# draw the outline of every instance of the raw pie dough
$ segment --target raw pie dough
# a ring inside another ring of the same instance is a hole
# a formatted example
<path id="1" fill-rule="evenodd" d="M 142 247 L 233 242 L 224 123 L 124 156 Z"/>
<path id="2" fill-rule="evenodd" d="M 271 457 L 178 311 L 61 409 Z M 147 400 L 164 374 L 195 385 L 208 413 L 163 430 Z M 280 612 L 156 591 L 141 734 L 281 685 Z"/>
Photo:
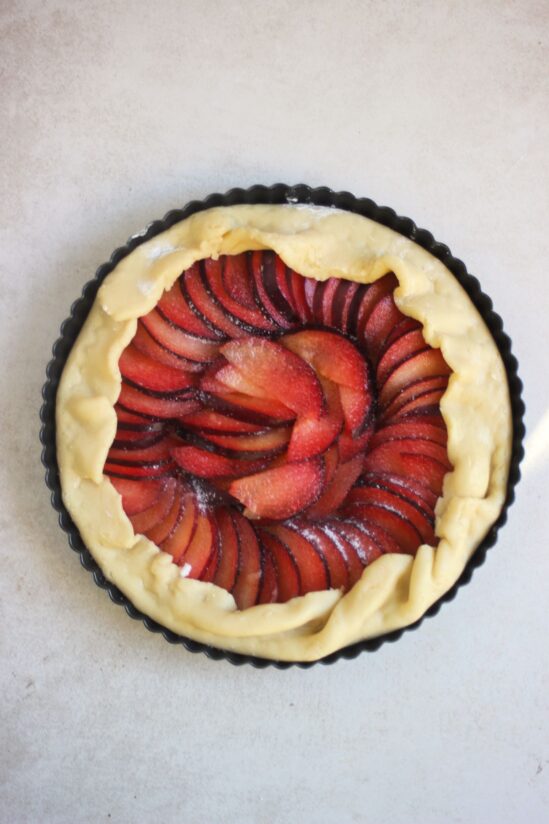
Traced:
<path id="1" fill-rule="evenodd" d="M 107 277 L 67 361 L 56 398 L 57 444 L 63 499 L 85 543 L 105 574 L 142 612 L 177 633 L 213 646 L 267 658 L 292 661 L 314 661 L 344 646 L 412 624 L 453 585 L 502 508 L 505 496 L 512 438 L 512 425 L 506 375 L 498 350 L 481 317 L 455 278 L 439 260 L 401 235 L 369 219 L 339 210 L 297 205 L 220 207 L 195 214 L 135 249 Z M 424 338 L 433 347 L 439 347 L 454 373 L 440 405 L 448 430 L 448 455 L 455 469 L 445 477 L 443 495 L 437 503 L 436 534 L 441 538 L 437 549 L 423 544 L 415 557 L 402 554 L 383 555 L 365 569 L 360 581 L 345 596 L 338 590 L 309 593 L 286 603 L 258 605 L 238 612 L 232 594 L 212 584 L 183 578 L 169 555 L 135 532 L 121 505 L 121 498 L 102 471 L 117 425 L 114 407 L 122 384 L 117 360 L 136 332 L 137 319 L 150 311 L 183 271 L 198 259 L 264 248 L 273 249 L 295 272 L 320 280 L 335 276 L 367 283 L 393 270 L 399 282 L 394 301 L 402 312 L 422 322 Z"/>

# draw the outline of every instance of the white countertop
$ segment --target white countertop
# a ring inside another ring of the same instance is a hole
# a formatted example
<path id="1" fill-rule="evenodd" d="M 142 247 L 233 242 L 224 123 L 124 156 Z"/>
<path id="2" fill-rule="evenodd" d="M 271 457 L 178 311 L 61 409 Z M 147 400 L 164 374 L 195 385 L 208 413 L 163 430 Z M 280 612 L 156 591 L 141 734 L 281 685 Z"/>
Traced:
<path id="1" fill-rule="evenodd" d="M 1 548 L 0 609 L 0 821 L 10 824 L 150 824 L 352 824 L 504 824 L 545 822 L 549 813 L 549 666 L 548 619 L 549 543 L 545 534 L 549 454 L 548 285 L 549 6 L 536 0 L 469 2 L 356 2 L 177 0 L 166 2 L 7 0 L 0 4 L 0 260 L 4 394 L 1 414 L 0 511 Z M 113 249 L 154 217 L 212 191 L 278 180 L 347 189 L 391 206 L 432 231 L 478 276 L 511 334 L 525 388 L 529 446 L 523 481 L 500 540 L 469 586 L 418 631 L 357 660 L 307 671 L 237 668 L 170 646 L 115 607 L 81 567 L 58 527 L 43 480 L 38 434 L 40 391 L 51 346 L 75 296 Z"/>

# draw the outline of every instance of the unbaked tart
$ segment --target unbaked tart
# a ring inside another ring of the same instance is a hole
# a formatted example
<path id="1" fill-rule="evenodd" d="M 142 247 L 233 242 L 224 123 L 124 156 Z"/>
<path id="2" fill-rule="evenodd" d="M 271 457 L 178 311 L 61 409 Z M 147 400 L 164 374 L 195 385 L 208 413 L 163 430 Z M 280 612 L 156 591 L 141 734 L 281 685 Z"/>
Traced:
<path id="1" fill-rule="evenodd" d="M 505 497 L 512 439 L 512 422 L 506 373 L 494 340 L 462 287 L 438 259 L 403 236 L 367 218 L 340 210 L 287 204 L 219 207 L 197 213 L 135 248 L 106 278 L 66 363 L 56 401 L 57 451 L 64 502 L 84 541 L 104 573 L 138 609 L 175 633 L 219 648 L 282 661 L 313 661 L 348 645 L 413 623 L 456 582 L 467 562 L 501 511 Z"/>

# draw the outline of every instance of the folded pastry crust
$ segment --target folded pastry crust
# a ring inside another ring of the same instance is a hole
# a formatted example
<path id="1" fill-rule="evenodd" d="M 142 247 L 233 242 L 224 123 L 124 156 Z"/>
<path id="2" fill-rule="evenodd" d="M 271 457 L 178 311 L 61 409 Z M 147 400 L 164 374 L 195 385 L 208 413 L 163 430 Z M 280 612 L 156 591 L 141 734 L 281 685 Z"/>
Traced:
<path id="1" fill-rule="evenodd" d="M 494 340 L 462 287 L 440 261 L 405 237 L 367 218 L 334 209 L 293 205 L 247 205 L 211 209 L 198 213 L 136 248 L 107 277 L 65 365 L 56 400 L 57 447 L 63 499 L 84 541 L 104 573 L 139 609 L 172 631 L 213 646 L 267 658 L 292 661 L 313 661 L 349 644 L 412 624 L 456 582 L 470 557 L 498 516 L 504 502 L 512 441 L 512 422 L 506 373 Z M 399 281 L 394 300 L 402 312 L 420 321 L 427 344 L 440 348 L 453 373 L 440 405 L 448 431 L 448 454 L 454 468 L 446 477 L 436 511 L 437 548 L 421 545 L 415 557 L 403 554 L 384 555 L 366 567 L 359 582 L 345 596 L 338 590 L 314 592 L 281 604 L 258 605 L 239 612 L 231 594 L 215 585 L 185 578 L 170 557 L 142 535 L 136 535 L 122 507 L 121 498 L 102 470 L 117 427 L 114 406 L 122 384 L 117 360 L 136 332 L 137 319 L 149 312 L 181 273 L 198 259 L 265 248 L 274 250 L 291 269 L 319 281 L 335 276 L 367 284 L 392 271 Z"/>

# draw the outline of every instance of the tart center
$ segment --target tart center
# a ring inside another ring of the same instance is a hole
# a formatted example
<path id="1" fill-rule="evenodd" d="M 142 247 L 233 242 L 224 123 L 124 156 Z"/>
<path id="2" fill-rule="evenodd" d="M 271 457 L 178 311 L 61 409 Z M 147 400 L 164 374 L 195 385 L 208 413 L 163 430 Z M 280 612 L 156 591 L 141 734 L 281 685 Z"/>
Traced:
<path id="1" fill-rule="evenodd" d="M 149 314 L 139 320 L 135 337 L 119 359 L 123 385 L 117 405 L 118 430 L 105 466 L 136 532 L 142 533 L 173 557 L 183 574 L 229 589 L 241 610 L 256 603 L 281 602 L 314 590 L 352 587 L 368 564 L 387 551 L 413 554 L 422 543 L 435 544 L 434 509 L 449 464 L 446 447 L 447 430 L 438 405 L 451 373 L 439 350 L 427 346 L 418 322 L 401 314 L 392 298 L 397 279 L 390 273 L 370 286 L 333 278 L 321 283 L 292 272 L 273 252 L 263 251 L 202 261 L 185 272 Z"/>

